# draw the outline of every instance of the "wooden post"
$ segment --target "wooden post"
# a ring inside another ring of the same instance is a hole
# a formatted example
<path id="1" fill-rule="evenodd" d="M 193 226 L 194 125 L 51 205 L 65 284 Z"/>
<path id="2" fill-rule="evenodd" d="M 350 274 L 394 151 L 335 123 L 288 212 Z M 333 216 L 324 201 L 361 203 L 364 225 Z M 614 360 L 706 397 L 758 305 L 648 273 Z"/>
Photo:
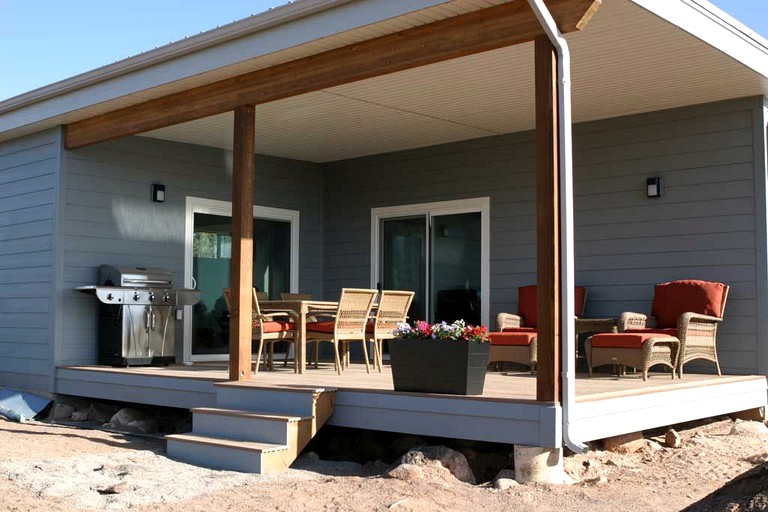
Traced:
<path id="1" fill-rule="evenodd" d="M 240 381 L 249 380 L 251 376 L 251 354 L 253 294 L 253 214 L 255 170 L 255 107 L 251 105 L 235 107 L 234 114 L 233 167 L 231 279 L 230 344 L 229 364 L 231 381 Z"/>
<path id="2" fill-rule="evenodd" d="M 557 60 L 555 49 L 545 34 L 535 38 L 536 128 L 537 160 L 537 238 L 538 324 L 537 328 L 538 342 L 537 401 L 560 402 L 560 259 L 559 158 L 557 76 L 556 70 Z"/>

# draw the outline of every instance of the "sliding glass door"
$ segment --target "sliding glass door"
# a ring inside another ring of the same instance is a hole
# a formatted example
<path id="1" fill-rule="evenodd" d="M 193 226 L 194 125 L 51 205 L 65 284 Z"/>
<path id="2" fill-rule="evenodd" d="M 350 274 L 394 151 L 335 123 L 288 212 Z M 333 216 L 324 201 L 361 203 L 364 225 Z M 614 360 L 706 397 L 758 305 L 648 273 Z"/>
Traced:
<path id="1" fill-rule="evenodd" d="M 487 324 L 488 254 L 488 199 L 447 202 L 376 209 L 372 210 L 372 229 L 374 234 L 372 279 L 378 287 L 386 289 L 412 290 L 416 293 L 409 315 L 411 320 L 425 319 L 432 322 L 462 319 L 471 324 Z"/>
<path id="2" fill-rule="evenodd" d="M 201 291 L 201 301 L 187 310 L 184 335 L 185 347 L 185 361 L 227 359 L 229 351 L 229 313 L 223 294 L 224 288 L 230 287 L 230 275 L 232 248 L 232 236 L 231 207 L 229 203 L 192 199 L 192 204 L 188 206 L 188 223 L 187 272 L 187 285 Z M 279 299 L 281 293 L 296 291 L 298 281 L 294 277 L 297 259 L 298 241 L 292 239 L 298 236 L 298 212 L 269 209 L 265 211 L 257 206 L 254 211 L 254 227 L 253 286 L 259 291 L 266 292 L 270 299 Z"/>

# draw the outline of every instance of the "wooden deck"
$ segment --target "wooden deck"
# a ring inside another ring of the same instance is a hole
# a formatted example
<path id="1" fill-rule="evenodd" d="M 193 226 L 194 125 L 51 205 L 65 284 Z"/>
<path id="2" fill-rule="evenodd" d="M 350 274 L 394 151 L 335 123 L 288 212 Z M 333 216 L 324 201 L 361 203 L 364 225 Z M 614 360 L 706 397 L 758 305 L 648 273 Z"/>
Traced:
<path id="1" fill-rule="evenodd" d="M 241 386 L 256 393 L 300 388 L 337 389 L 335 411 L 329 423 L 333 425 L 427 435 L 501 442 L 534 446 L 560 446 L 562 408 L 556 404 L 536 401 L 536 379 L 529 374 L 520 372 L 488 373 L 483 396 L 465 396 L 394 392 L 390 368 L 385 366 L 383 372 L 367 374 L 362 364 L 354 364 L 340 376 L 334 372 L 332 365 L 326 364 L 319 369 L 308 368 L 304 375 L 295 374 L 292 369 L 280 366 L 273 372 L 260 372 Z M 687 373 L 683 379 L 671 379 L 670 374 L 656 373 L 643 383 L 640 373 L 618 377 L 605 374 L 591 378 L 580 374 L 576 381 L 577 403 L 571 412 L 571 431 L 584 441 L 765 406 L 768 398 L 768 386 L 765 376 L 718 376 Z M 56 392 L 70 395 L 184 408 L 217 406 L 217 383 L 226 382 L 228 373 L 224 363 L 199 363 L 191 366 L 121 368 L 86 366 L 58 368 L 56 372 Z"/>
<path id="2" fill-rule="evenodd" d="M 578 375 L 576 389 L 578 402 L 637 395 L 671 390 L 745 381 L 764 378 L 752 376 L 722 376 L 686 373 L 682 379 L 672 379 L 668 373 L 654 373 L 644 383 L 640 373 L 619 377 L 601 373 L 590 379 L 585 375 Z M 321 387 L 352 391 L 383 393 L 394 393 L 390 366 L 384 365 L 382 373 L 374 372 L 367 374 L 362 364 L 354 364 L 339 377 L 331 365 L 324 364 L 318 369 L 308 368 L 307 373 L 302 375 L 295 374 L 291 368 L 285 368 L 276 363 L 276 371 L 261 371 L 253 375 L 250 383 L 255 386 L 280 388 L 293 387 Z M 227 366 L 222 363 L 197 363 L 190 366 L 116 368 L 101 366 L 68 367 L 69 369 L 116 374 L 188 379 L 218 382 L 226 382 L 228 375 Z M 487 372 L 484 393 L 480 396 L 468 396 L 450 395 L 454 399 L 509 401 L 536 401 L 536 378 L 525 372 Z"/>

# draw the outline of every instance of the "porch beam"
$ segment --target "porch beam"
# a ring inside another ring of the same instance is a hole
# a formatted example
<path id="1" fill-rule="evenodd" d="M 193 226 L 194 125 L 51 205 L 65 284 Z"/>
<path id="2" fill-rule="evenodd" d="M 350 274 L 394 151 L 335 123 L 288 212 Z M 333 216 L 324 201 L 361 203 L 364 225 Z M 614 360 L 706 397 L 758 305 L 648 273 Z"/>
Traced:
<path id="1" fill-rule="evenodd" d="M 540 35 L 535 41 L 536 133 L 537 155 L 536 191 L 537 243 L 537 318 L 538 361 L 537 372 L 537 401 L 560 402 L 560 303 L 561 299 L 560 278 L 560 204 L 558 118 L 557 59 L 555 49 L 546 35 Z"/>
<path id="2" fill-rule="evenodd" d="M 234 118 L 232 204 L 231 304 L 230 315 L 230 350 L 229 359 L 230 381 L 240 381 L 249 380 L 251 376 L 251 356 L 253 293 L 253 218 L 255 167 L 255 105 L 247 105 L 234 108 Z"/>
<path id="3" fill-rule="evenodd" d="M 67 149 L 74 149 L 230 111 L 244 103 L 256 105 L 455 58 L 532 41 L 543 32 L 539 23 L 525 0 L 516 0 L 507 3 L 398 32 L 252 72 L 173 94 L 68 124 L 65 128 L 65 144 Z M 561 32 L 566 33 L 583 29 L 603 0 L 546 0 Z"/>

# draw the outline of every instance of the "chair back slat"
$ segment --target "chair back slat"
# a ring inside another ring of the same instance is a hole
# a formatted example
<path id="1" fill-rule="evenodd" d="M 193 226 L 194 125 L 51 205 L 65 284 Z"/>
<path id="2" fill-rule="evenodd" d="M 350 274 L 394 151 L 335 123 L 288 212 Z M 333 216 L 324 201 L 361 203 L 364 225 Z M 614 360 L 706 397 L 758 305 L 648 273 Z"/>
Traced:
<path id="1" fill-rule="evenodd" d="M 352 289 L 344 288 L 341 293 L 338 309 L 336 314 L 334 334 L 336 339 L 362 339 L 365 335 L 365 331 L 368 320 L 377 291 L 370 289 Z"/>
<path id="2" fill-rule="evenodd" d="M 375 339 L 390 339 L 394 337 L 393 331 L 397 328 L 398 323 L 405 322 L 407 318 L 407 314 L 416 292 L 410 291 L 385 290 L 381 292 L 375 319 L 374 334 Z"/>

